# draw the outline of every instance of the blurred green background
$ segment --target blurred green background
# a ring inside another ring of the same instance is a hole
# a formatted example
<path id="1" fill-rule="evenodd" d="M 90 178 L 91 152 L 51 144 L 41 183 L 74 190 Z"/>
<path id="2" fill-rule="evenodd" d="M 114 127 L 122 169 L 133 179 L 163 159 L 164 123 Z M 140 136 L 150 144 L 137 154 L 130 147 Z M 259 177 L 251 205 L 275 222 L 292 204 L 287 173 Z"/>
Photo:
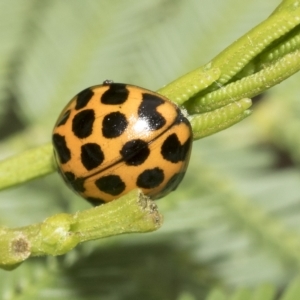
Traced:
<path id="1" fill-rule="evenodd" d="M 204 299 L 212 288 L 219 287 L 229 292 L 240 286 L 252 288 L 262 283 L 273 283 L 279 291 L 298 273 L 300 264 L 300 138 L 299 73 L 255 99 L 253 116 L 229 129 L 194 143 L 190 166 L 183 182 L 176 192 L 157 202 L 165 221 L 162 228 L 156 232 L 142 235 L 128 235 L 85 243 L 65 256 L 30 259 L 13 272 L 0 271 L 0 299 L 109 299 Z M 84 0 L 0 0 L 0 159 L 50 141 L 52 128 L 60 111 L 75 94 L 89 86 L 102 83 L 105 79 L 137 85 L 154 90 L 207 62 L 232 42 L 263 20 L 273 11 L 280 1 L 242 0 L 130 0 L 124 1 Z M 0 224 L 13 227 L 39 222 L 51 215 L 62 212 L 74 212 L 91 206 L 68 190 L 57 173 L 16 188 L 1 192 L 0 201 Z"/>

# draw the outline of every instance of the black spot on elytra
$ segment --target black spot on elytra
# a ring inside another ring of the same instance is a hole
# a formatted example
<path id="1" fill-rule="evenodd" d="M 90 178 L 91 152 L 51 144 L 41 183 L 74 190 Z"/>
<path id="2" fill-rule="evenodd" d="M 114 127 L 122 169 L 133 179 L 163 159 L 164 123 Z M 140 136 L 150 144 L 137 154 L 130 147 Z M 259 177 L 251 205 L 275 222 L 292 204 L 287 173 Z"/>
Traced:
<path id="1" fill-rule="evenodd" d="M 88 103 L 93 96 L 94 94 L 94 92 L 89 88 L 86 89 L 80 92 L 77 96 L 75 109 L 78 110 L 84 108 Z"/>
<path id="2" fill-rule="evenodd" d="M 182 114 L 181 110 L 177 107 L 176 109 L 177 115 L 176 119 L 174 123 L 174 125 L 177 125 L 181 123 L 185 123 L 188 127 L 191 127 L 190 123 L 186 117 Z"/>
<path id="3" fill-rule="evenodd" d="M 174 133 L 173 133 L 166 138 L 162 145 L 161 149 L 161 153 L 164 158 L 165 159 L 173 163 L 176 163 L 180 161 L 185 161 L 186 157 L 190 150 L 191 144 L 191 138 L 189 138 L 182 146 L 176 134 Z"/>
<path id="4" fill-rule="evenodd" d="M 67 121 L 70 115 L 71 110 L 70 112 L 70 110 L 67 110 L 63 115 L 57 122 L 56 126 L 58 127 L 65 124 Z"/>
<path id="5" fill-rule="evenodd" d="M 100 191 L 104 192 L 111 195 L 116 196 L 120 194 L 124 191 L 126 187 L 124 182 L 123 182 L 119 176 L 115 175 L 109 175 L 100 178 L 95 181 L 96 186 L 98 187 Z"/>
<path id="6" fill-rule="evenodd" d="M 52 139 L 54 146 L 60 162 L 61 163 L 63 164 L 68 162 L 71 158 L 71 153 L 66 143 L 65 137 L 58 134 L 53 134 Z"/>
<path id="7" fill-rule="evenodd" d="M 146 188 L 149 189 L 154 188 L 158 186 L 163 182 L 164 178 L 164 174 L 163 170 L 157 167 L 156 168 L 150 169 L 148 169 L 144 171 L 138 176 L 137 181 L 136 183 L 138 187 L 142 188 Z"/>
<path id="8" fill-rule="evenodd" d="M 114 105 L 123 104 L 127 99 L 129 94 L 129 90 L 127 89 L 125 84 L 115 83 L 111 83 L 109 89 L 107 90 L 102 94 L 101 99 L 100 98 L 101 103 L 109 105 Z"/>
<path id="9" fill-rule="evenodd" d="M 102 133 L 104 137 L 109 138 L 115 138 L 121 135 L 126 129 L 128 125 L 128 122 L 125 115 L 119 112 L 112 112 L 104 117 L 103 119 L 102 126 Z"/>
<path id="10" fill-rule="evenodd" d="M 99 145 L 95 143 L 88 143 L 81 146 L 81 161 L 84 166 L 87 170 L 91 170 L 99 166 L 103 162 L 104 158 L 104 154 Z"/>
<path id="11" fill-rule="evenodd" d="M 89 197 L 85 198 L 88 202 L 94 206 L 98 206 L 106 203 L 103 199 L 94 197 Z"/>
<path id="12" fill-rule="evenodd" d="M 67 182 L 71 182 L 75 180 L 75 178 L 76 178 L 74 173 L 70 172 L 66 172 L 64 173 L 63 174 L 63 175 L 65 178 Z"/>
<path id="13" fill-rule="evenodd" d="M 139 107 L 138 110 L 138 114 L 139 118 L 146 120 L 148 125 L 149 125 L 149 129 L 153 131 L 162 128 L 166 123 L 166 121 L 164 117 L 158 112 L 157 111 L 157 107 L 165 102 L 165 101 L 158 96 L 146 93 L 142 93 L 143 97 L 142 102 Z"/>
<path id="14" fill-rule="evenodd" d="M 86 109 L 86 110 L 81 111 L 74 116 L 72 123 L 72 130 L 75 135 L 79 138 L 85 138 L 89 136 L 92 133 L 93 125 L 95 119 L 95 115 L 94 110 L 90 109 Z"/>
<path id="15" fill-rule="evenodd" d="M 65 180 L 72 188 L 73 189 L 78 192 L 82 192 L 81 193 L 85 192 L 84 184 L 85 180 L 84 178 L 76 178 L 74 174 L 75 173 L 70 172 L 67 172 L 63 173 L 63 178 L 64 176 Z"/>
<path id="16" fill-rule="evenodd" d="M 135 139 L 128 142 L 124 145 L 120 151 L 122 158 L 125 162 L 128 165 L 137 166 L 143 163 L 148 157 L 150 153 L 147 142 L 144 141 L 139 139 Z"/>

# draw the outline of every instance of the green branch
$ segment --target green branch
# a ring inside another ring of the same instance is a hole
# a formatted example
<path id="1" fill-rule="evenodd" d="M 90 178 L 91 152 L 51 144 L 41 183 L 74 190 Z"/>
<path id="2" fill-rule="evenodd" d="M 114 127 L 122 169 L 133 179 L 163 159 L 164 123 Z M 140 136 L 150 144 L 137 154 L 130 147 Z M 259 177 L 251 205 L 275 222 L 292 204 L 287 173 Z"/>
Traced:
<path id="1" fill-rule="evenodd" d="M 0 267 L 7 269 L 11 269 L 17 266 L 26 259 L 31 256 L 52 255 L 60 255 L 66 253 L 82 242 L 126 233 L 145 232 L 153 231 L 159 228 L 162 222 L 162 217 L 157 210 L 157 206 L 147 197 L 135 189 L 117 201 L 113 201 L 105 205 L 72 214 L 61 213 L 48 218 L 41 223 L 31 225 L 24 227 L 11 229 L 0 226 Z"/>
<path id="2" fill-rule="evenodd" d="M 0 162 L 0 190 L 16 185 L 21 184 L 28 181 L 48 174 L 54 172 L 56 168 L 53 155 L 53 148 L 51 143 L 26 151 L 18 155 L 11 157 Z"/>

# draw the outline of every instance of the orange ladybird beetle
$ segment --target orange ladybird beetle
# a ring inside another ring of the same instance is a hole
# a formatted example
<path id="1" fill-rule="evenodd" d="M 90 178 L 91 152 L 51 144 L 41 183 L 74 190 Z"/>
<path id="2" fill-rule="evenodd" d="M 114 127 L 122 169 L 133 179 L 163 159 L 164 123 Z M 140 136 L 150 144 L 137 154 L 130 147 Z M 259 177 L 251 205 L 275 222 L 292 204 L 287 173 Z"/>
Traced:
<path id="1" fill-rule="evenodd" d="M 175 190 L 183 178 L 189 162 L 192 143 L 192 130 L 189 122 L 177 106 L 163 96 L 143 88 L 126 84 L 112 82 L 107 80 L 102 84 L 85 89 L 73 98 L 62 111 L 55 125 L 52 137 L 55 155 L 59 171 L 66 182 L 71 188 L 94 205 L 98 205 L 116 199 L 134 189 L 139 188 L 152 199 L 158 199 Z"/>

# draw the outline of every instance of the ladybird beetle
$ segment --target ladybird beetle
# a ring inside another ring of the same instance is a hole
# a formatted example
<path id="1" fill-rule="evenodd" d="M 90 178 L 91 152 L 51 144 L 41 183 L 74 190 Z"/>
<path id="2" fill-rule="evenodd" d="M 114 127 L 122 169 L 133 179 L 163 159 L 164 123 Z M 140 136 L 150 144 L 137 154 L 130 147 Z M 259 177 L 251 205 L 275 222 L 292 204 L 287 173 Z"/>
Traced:
<path id="1" fill-rule="evenodd" d="M 115 83 L 107 80 L 101 85 L 93 86 L 82 91 L 69 102 L 60 115 L 53 130 L 53 139 L 54 151 L 60 174 L 71 188 L 94 205 L 108 202 L 118 198 L 133 189 L 139 188 L 152 199 L 158 199 L 175 190 L 183 178 L 190 158 L 192 139 L 192 133 L 190 123 L 177 106 L 163 96 L 143 88 L 127 84 Z"/>

